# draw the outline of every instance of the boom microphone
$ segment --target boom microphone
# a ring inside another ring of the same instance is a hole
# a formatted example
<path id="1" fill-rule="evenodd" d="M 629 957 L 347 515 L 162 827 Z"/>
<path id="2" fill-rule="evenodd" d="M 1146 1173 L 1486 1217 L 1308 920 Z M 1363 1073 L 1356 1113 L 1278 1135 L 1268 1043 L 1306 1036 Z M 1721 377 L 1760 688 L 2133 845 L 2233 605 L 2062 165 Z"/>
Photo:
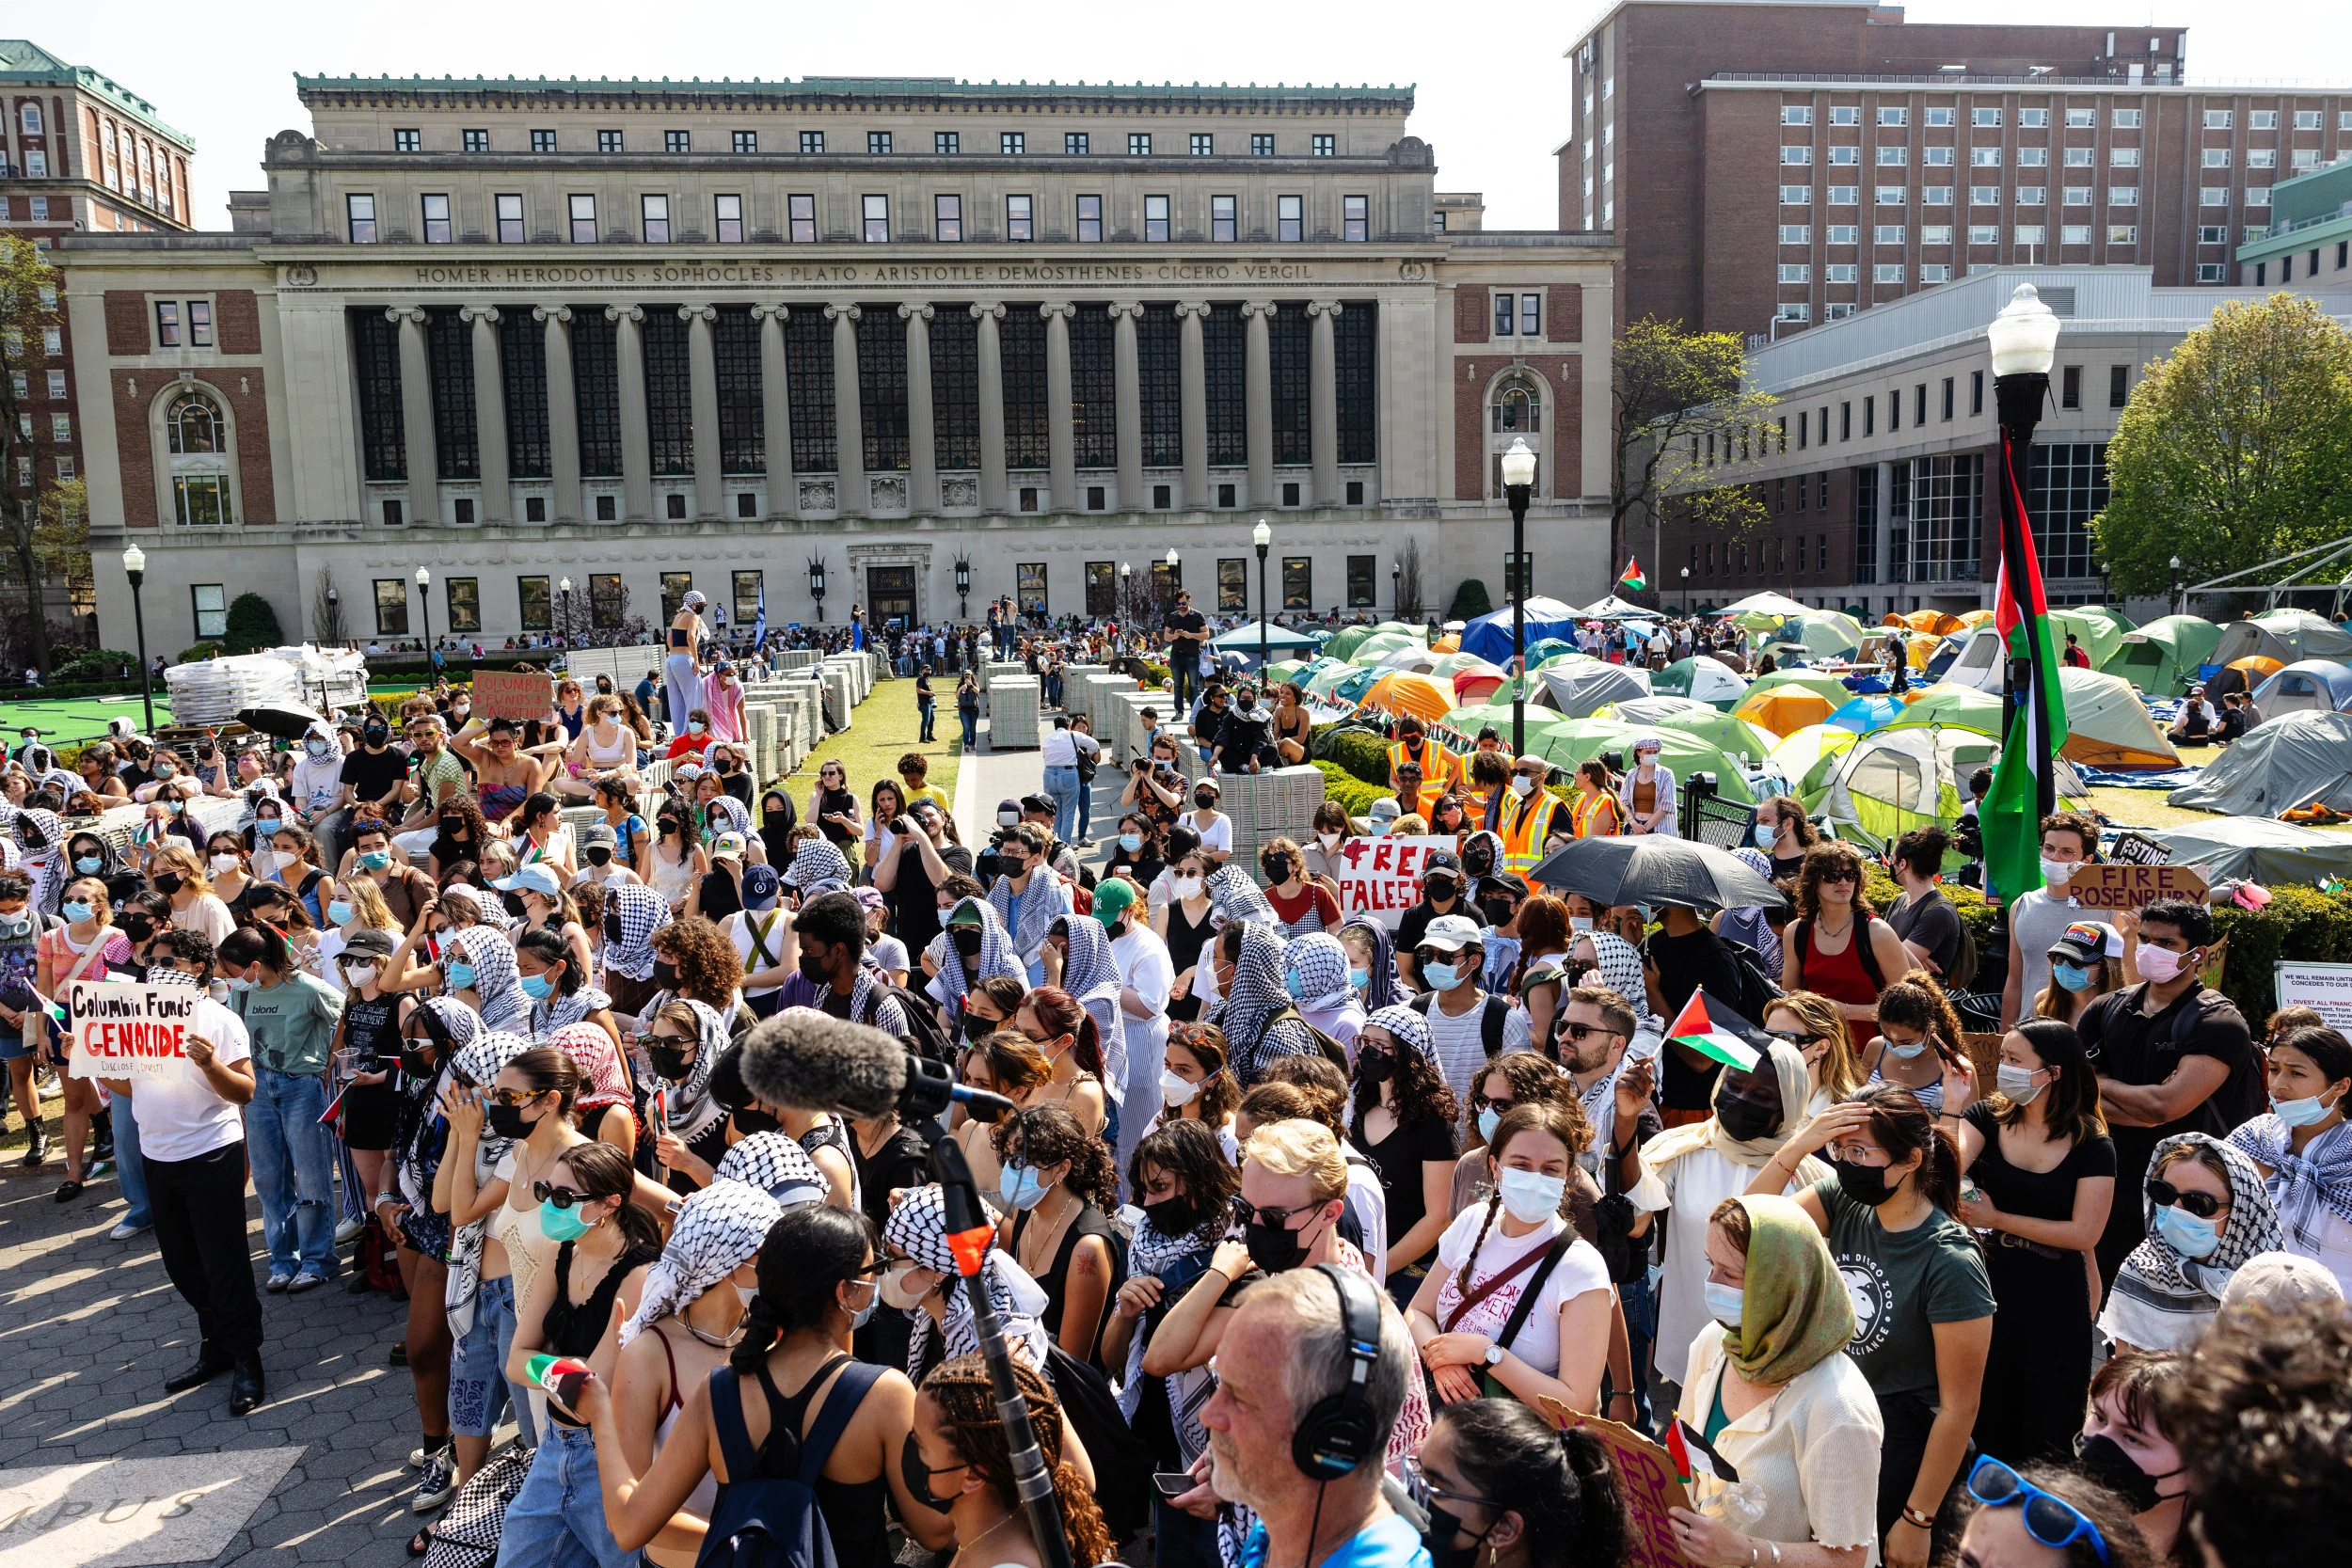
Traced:
<path id="1" fill-rule="evenodd" d="M 763 1103 L 804 1110 L 821 1110 L 866 1119 L 895 1110 L 911 1120 L 937 1114 L 951 1101 L 963 1103 L 976 1118 L 991 1122 L 1018 1109 L 1009 1099 L 954 1083 L 949 1069 L 912 1053 L 898 1038 L 871 1026 L 855 1024 L 813 1008 L 792 1007 L 760 1022 L 744 1037 L 739 1067 L 746 1086 Z"/>

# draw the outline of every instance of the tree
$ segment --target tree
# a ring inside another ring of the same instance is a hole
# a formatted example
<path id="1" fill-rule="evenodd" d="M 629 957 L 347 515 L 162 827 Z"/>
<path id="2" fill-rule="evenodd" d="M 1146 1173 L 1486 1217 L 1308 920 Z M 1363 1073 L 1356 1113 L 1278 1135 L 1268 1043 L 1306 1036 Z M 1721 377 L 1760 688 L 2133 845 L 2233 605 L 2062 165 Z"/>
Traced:
<path id="1" fill-rule="evenodd" d="M 1639 511 L 1657 516 L 1668 504 L 1688 521 L 1736 535 L 1760 525 L 1765 515 L 1760 499 L 1744 483 L 1718 482 L 1715 477 L 1746 454 L 1751 441 L 1758 457 L 1770 439 L 1783 439 L 1768 416 L 1777 400 L 1747 387 L 1748 361 L 1741 339 L 1732 332 L 1692 333 L 1646 316 L 1629 326 L 1613 346 L 1611 568 L 1615 571 L 1626 558 L 1629 519 Z"/>
<path id="2" fill-rule="evenodd" d="M 37 376 L 45 388 L 49 358 L 48 334 L 60 328 L 57 273 L 47 264 L 33 243 L 18 234 L 0 235 L 0 515 L 5 515 L 15 579 L 24 584 L 27 599 L 27 623 L 33 664 L 46 676 L 51 669 L 50 636 L 46 621 L 39 535 L 45 512 L 45 489 L 68 483 L 56 481 L 54 452 L 44 462 L 44 447 L 56 442 L 57 410 L 44 410 L 49 418 L 37 417 L 29 407 Z"/>
<path id="3" fill-rule="evenodd" d="M 1481 578 L 1466 578 L 1459 584 L 1447 616 L 1448 620 L 1469 621 L 1492 612 L 1492 604 L 1487 589 Z"/>
<path id="4" fill-rule="evenodd" d="M 239 655 L 278 647 L 283 643 L 284 638 L 273 607 L 265 596 L 247 591 L 231 601 L 227 613 L 224 644 L 229 654 Z"/>
<path id="5" fill-rule="evenodd" d="M 350 639 L 346 619 L 331 569 L 322 569 L 315 581 L 311 616 L 312 636 L 318 644 L 325 647 L 339 647 Z"/>
<path id="6" fill-rule="evenodd" d="M 2118 594 L 2156 595 L 2169 591 L 2171 557 L 2179 556 L 2185 582 L 2224 576 L 2352 532 L 2352 335 L 2328 316 L 2314 299 L 2278 293 L 2257 302 L 2225 304 L 2166 359 L 2153 362 L 2126 406 L 2107 452 L 2110 501 L 2091 526 Z"/>
<path id="7" fill-rule="evenodd" d="M 1417 539 L 1408 538 L 1398 558 L 1398 571 L 1395 580 L 1394 594 L 1397 601 L 1393 609 L 1394 618 L 1402 622 L 1410 623 L 1419 621 L 1423 613 L 1423 588 L 1421 555 Z"/>

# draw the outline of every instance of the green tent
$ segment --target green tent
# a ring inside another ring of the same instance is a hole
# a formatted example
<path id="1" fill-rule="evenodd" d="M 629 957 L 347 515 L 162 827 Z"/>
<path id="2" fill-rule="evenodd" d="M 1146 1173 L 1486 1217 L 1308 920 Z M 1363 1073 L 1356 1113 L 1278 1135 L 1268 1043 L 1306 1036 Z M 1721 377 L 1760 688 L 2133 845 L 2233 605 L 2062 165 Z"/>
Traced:
<path id="1" fill-rule="evenodd" d="M 1678 731 L 1706 740 L 1727 755 L 1736 757 L 1743 754 L 1753 763 L 1760 763 L 1779 742 L 1779 737 L 1748 721 L 1727 714 L 1709 710 L 1702 712 L 1685 712 L 1667 715 L 1654 721 L 1661 731 Z"/>
<path id="2" fill-rule="evenodd" d="M 1347 626 L 1333 635 L 1323 644 L 1322 652 L 1327 656 L 1343 660 L 1348 659 L 1359 644 L 1375 634 L 1375 627 L 1362 626 Z"/>
<path id="3" fill-rule="evenodd" d="M 1748 688 L 1746 696 L 1752 698 L 1784 687 L 1794 686 L 1828 700 L 1834 708 L 1844 705 L 1855 693 L 1836 676 L 1808 671 L 1777 671 L 1756 677 Z"/>
<path id="4" fill-rule="evenodd" d="M 1840 656 L 1856 652 L 1863 642 L 1863 629 L 1854 619 L 1838 611 L 1814 610 L 1786 621 L 1774 634 L 1775 641 L 1797 642 L 1815 657 Z"/>
<path id="5" fill-rule="evenodd" d="M 1749 679 L 1711 657 L 1697 656 L 1669 664 L 1653 677 L 1652 689 L 1655 694 L 1692 697 L 1728 714 L 1746 694 Z"/>
<path id="6" fill-rule="evenodd" d="M 1267 667 L 1263 673 L 1267 682 L 1278 685 L 1293 679 L 1308 661 L 1292 659 L 1275 662 Z"/>
<path id="7" fill-rule="evenodd" d="M 2170 698 L 2181 695 L 2202 665 L 2212 660 L 2220 640 L 2222 628 L 2199 617 L 2169 614 L 2123 635 L 2116 651 L 2097 667 L 2104 673 L 2119 675 L 2153 697 Z"/>
<path id="8" fill-rule="evenodd" d="M 2073 607 L 2066 609 L 2052 609 L 2049 613 L 2053 638 L 2062 651 L 2065 636 L 2072 632 L 2090 657 L 2092 669 L 2098 669 L 2118 650 L 2128 627 L 2103 614 L 2092 612 L 2090 607 Z"/>
<path id="9" fill-rule="evenodd" d="M 1572 642 L 1558 638 L 1545 638 L 1529 644 L 1524 654 L 1530 668 L 1537 667 L 1549 658 L 1562 654 L 1573 654 L 1579 651 Z"/>
<path id="10" fill-rule="evenodd" d="M 1588 718 L 1559 721 L 1539 746 L 1531 738 L 1530 748 L 1553 765 L 1567 769 L 1610 752 L 1618 752 L 1629 764 L 1632 738 L 1645 733 L 1658 736 L 1661 743 L 1661 762 L 1678 781 L 1687 780 L 1693 771 L 1712 771 L 1722 798 L 1740 805 L 1754 805 L 1756 797 L 1737 761 L 1703 737 L 1662 726 Z"/>
<path id="11" fill-rule="evenodd" d="M 2002 703 L 1998 694 L 1954 684 L 1938 684 L 1928 688 L 1909 704 L 1902 713 L 1882 727 L 1892 728 L 1932 724 L 1968 729 L 1989 736 L 2000 736 L 2003 731 Z"/>
<path id="12" fill-rule="evenodd" d="M 1388 631 L 1377 631 L 1361 641 L 1346 657 L 1348 662 L 1360 666 L 1373 665 L 1383 656 L 1403 648 L 1427 648 L 1424 635 Z"/>
<path id="13" fill-rule="evenodd" d="M 1770 753 L 1769 764 L 1779 771 L 1809 813 L 1817 810 L 1825 795 L 1838 758 L 1862 738 L 1854 732 L 1839 725 L 1819 724 L 1803 728 L 1782 740 Z"/>

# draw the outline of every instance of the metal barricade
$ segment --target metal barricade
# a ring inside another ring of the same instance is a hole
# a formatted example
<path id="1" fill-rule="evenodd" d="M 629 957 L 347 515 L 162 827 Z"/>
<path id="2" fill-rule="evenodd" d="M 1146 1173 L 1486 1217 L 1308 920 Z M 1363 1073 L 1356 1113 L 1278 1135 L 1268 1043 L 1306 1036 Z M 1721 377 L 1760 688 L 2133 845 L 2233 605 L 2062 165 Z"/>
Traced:
<path id="1" fill-rule="evenodd" d="M 1701 772 L 1683 782 L 1679 829 L 1682 838 L 1728 850 L 1751 844 L 1756 814 L 1754 807 L 1727 800 L 1719 794 L 1712 775 Z"/>

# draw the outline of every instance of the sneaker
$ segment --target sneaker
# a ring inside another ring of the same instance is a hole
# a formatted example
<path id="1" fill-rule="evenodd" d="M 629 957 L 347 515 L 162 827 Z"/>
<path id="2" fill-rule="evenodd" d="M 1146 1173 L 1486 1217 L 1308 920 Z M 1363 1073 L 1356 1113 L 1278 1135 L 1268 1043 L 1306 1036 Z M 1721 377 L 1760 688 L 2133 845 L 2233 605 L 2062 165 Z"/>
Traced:
<path id="1" fill-rule="evenodd" d="M 296 1275 L 285 1287 L 287 1293 L 292 1294 L 304 1293 L 325 1285 L 327 1281 L 326 1276 L 311 1271 L 306 1270 Z"/>
<path id="2" fill-rule="evenodd" d="M 456 1461 L 453 1444 L 437 1449 L 426 1456 L 420 1480 L 410 1506 L 413 1513 L 421 1513 L 430 1512 L 446 1504 L 454 1494 Z"/>
<path id="3" fill-rule="evenodd" d="M 263 1287 L 265 1291 L 274 1293 L 285 1292 L 292 1282 L 293 1275 L 282 1272 L 273 1271 L 266 1279 Z"/>
<path id="4" fill-rule="evenodd" d="M 135 1224 L 126 1218 L 116 1225 L 108 1233 L 109 1239 L 119 1241 L 127 1240 L 151 1230 L 152 1225 Z"/>
<path id="5" fill-rule="evenodd" d="M 365 1228 L 364 1221 L 346 1218 L 339 1223 L 334 1237 L 338 1245 L 347 1243 L 360 1234 Z"/>
<path id="6" fill-rule="evenodd" d="M 65 1092 L 62 1085 L 53 1071 L 36 1074 L 36 1086 L 38 1097 L 42 1100 L 53 1100 L 61 1099 Z"/>

